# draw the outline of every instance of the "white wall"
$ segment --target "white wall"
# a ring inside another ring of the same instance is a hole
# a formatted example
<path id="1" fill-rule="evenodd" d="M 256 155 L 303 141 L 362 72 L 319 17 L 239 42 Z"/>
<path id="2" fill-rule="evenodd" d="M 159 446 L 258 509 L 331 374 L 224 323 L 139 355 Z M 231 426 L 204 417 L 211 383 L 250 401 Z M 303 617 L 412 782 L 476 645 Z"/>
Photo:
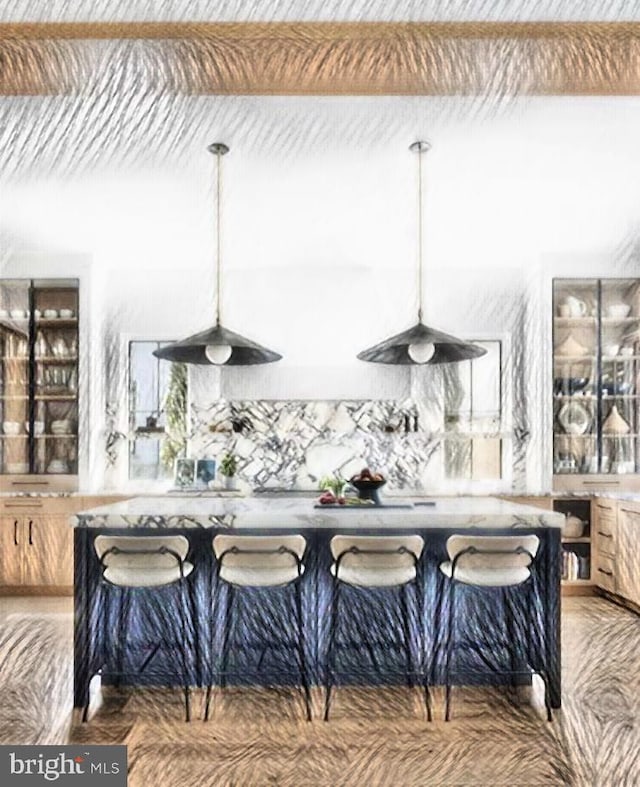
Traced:
<path id="1" fill-rule="evenodd" d="M 640 214 L 640 99 L 548 98 L 515 100 L 493 109 L 466 99 L 378 98 L 181 98 L 123 107 L 115 94 L 110 104 L 84 103 L 85 99 L 0 99 L 0 120 L 4 128 L 0 150 L 0 230 L 4 271 L 30 273 L 23 254 L 34 252 L 49 260 L 48 275 L 69 275 L 64 255 L 79 254 L 89 261 L 95 358 L 110 360 L 109 370 L 93 388 L 92 419 L 101 418 L 104 400 L 124 400 L 122 336 L 182 338 L 212 322 L 214 238 L 213 161 L 205 145 L 220 138 L 233 148 L 224 161 L 224 321 L 229 327 L 281 352 L 286 360 L 266 369 L 231 374 L 222 381 L 222 394 L 296 397 L 316 374 L 319 394 L 338 398 L 379 391 L 381 376 L 355 359 L 356 352 L 411 324 L 415 317 L 416 206 L 415 157 L 406 150 L 415 137 L 427 137 L 434 144 L 425 161 L 426 199 L 425 316 L 428 323 L 461 336 L 517 333 L 515 368 L 529 391 L 525 415 L 533 433 L 527 456 L 528 485 L 533 492 L 546 484 L 544 436 L 546 411 L 544 323 L 551 275 L 640 275 L 633 251 Z M 93 423 L 93 473 L 88 484 L 101 484 L 101 424 Z M 400 371 L 396 381 L 385 376 L 387 393 L 406 388 Z"/>

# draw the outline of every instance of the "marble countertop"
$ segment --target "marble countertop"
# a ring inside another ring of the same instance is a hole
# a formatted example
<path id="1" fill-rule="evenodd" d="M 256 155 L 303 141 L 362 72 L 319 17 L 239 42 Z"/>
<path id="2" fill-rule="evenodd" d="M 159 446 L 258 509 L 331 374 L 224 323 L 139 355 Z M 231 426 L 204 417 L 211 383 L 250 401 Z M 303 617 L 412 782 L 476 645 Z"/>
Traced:
<path id="1" fill-rule="evenodd" d="M 314 508 L 315 498 L 295 496 L 272 499 L 255 498 L 219 498 L 158 496 L 135 498 L 81 512 L 75 516 L 75 526 L 97 528 L 103 527 L 122 528 L 134 527 L 165 528 L 208 528 L 212 527 L 281 529 L 286 528 L 336 529 L 357 527 L 378 528 L 504 528 L 519 524 L 531 527 L 562 527 L 565 519 L 563 514 L 489 497 L 452 497 L 432 498 L 436 505 L 426 507 L 424 498 L 394 499 L 391 505 L 406 504 L 406 508 L 368 506 L 336 508 Z"/>

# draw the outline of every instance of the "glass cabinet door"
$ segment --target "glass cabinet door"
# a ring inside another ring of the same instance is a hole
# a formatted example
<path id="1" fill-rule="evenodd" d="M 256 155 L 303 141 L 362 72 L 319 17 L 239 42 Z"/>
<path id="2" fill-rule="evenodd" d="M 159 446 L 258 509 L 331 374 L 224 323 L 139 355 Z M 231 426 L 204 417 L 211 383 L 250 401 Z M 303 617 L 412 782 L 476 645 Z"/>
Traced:
<path id="1" fill-rule="evenodd" d="M 32 298 L 34 318 L 33 325 L 33 391 L 32 416 L 33 452 L 32 456 L 33 472 L 38 474 L 75 475 L 78 470 L 78 360 L 79 353 L 78 310 L 78 280 L 33 280 Z"/>
<path id="2" fill-rule="evenodd" d="M 553 469 L 555 474 L 577 473 L 584 474 L 621 474 L 640 472 L 638 408 L 640 390 L 638 377 L 640 354 L 640 279 L 557 279 L 553 284 Z"/>
<path id="3" fill-rule="evenodd" d="M 78 330 L 79 284 L 77 280 L 54 279 L 46 280 L 23 279 L 19 280 L 0 280 L 0 422 L 0 474 L 15 475 L 29 474 L 78 475 Z"/>
<path id="4" fill-rule="evenodd" d="M 640 323 L 640 281 L 631 279 L 601 280 L 601 337 L 601 425 L 602 437 L 600 457 L 600 472 L 619 475 L 638 472 L 638 404 L 640 390 L 638 386 L 638 356 L 640 349 L 638 330 Z"/>
<path id="5" fill-rule="evenodd" d="M 0 285 L 0 407 L 1 411 L 0 460 L 0 472 L 4 474 L 23 474 L 30 472 L 29 453 L 29 344 L 30 298 L 29 282 L 22 280 L 1 280 Z"/>

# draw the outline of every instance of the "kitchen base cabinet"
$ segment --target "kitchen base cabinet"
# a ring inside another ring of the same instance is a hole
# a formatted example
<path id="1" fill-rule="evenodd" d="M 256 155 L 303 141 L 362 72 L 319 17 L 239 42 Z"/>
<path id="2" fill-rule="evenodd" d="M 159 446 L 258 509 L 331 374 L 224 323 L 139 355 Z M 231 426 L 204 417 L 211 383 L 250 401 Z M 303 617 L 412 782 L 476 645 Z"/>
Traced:
<path id="1" fill-rule="evenodd" d="M 595 579 L 598 590 L 612 600 L 624 605 L 640 613 L 640 537 L 640 502 L 624 500 L 598 499 L 594 503 L 595 513 L 595 542 L 596 566 Z"/>
<path id="2" fill-rule="evenodd" d="M 68 587 L 73 585 L 73 566 L 70 557 L 73 553 L 73 532 L 67 516 L 42 516 L 29 520 L 27 538 L 24 554 L 25 558 L 24 567 L 23 584 L 32 587 Z"/>
<path id="3" fill-rule="evenodd" d="M 593 545 L 594 543 L 594 579 L 596 586 L 610 593 L 616 593 L 617 583 L 617 566 L 616 562 L 618 533 L 618 502 L 613 500 L 597 499 L 594 503 L 595 523 Z"/>
<path id="4" fill-rule="evenodd" d="M 0 585 L 12 587 L 23 585 L 23 549 L 21 545 L 23 538 L 23 522 L 22 517 L 0 516 Z"/>
<path id="5" fill-rule="evenodd" d="M 618 510 L 618 530 L 616 568 L 616 593 L 640 608 L 640 504 L 630 505 L 621 501 Z"/>
<path id="6" fill-rule="evenodd" d="M 8 497 L 0 499 L 0 595 L 69 595 L 73 593 L 74 533 L 70 518 L 75 512 L 121 500 L 121 496 L 86 497 L 75 496 L 71 497 Z"/>
<path id="7" fill-rule="evenodd" d="M 24 517 L 12 516 L 4 516 L 0 518 L 2 557 L 0 563 L 0 585 L 4 588 L 52 588 L 69 591 L 73 584 L 73 533 L 68 517 L 32 515 Z"/>

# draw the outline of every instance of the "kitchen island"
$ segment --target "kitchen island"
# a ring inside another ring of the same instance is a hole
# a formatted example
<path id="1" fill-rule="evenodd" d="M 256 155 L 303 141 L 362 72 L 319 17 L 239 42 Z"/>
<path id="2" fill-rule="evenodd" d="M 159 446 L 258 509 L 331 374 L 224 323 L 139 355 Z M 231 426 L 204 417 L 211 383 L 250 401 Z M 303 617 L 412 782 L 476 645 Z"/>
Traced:
<path id="1" fill-rule="evenodd" d="M 419 572 L 425 598 L 422 618 L 409 621 L 414 640 L 419 629 L 426 644 L 428 678 L 432 685 L 443 683 L 443 653 L 446 607 L 443 603 L 445 581 L 438 566 L 446 557 L 446 540 L 452 533 L 473 531 L 477 535 L 535 533 L 541 543 L 532 571 L 533 581 L 528 592 L 507 595 L 499 591 L 464 587 L 458 598 L 477 636 L 486 644 L 477 651 L 465 649 L 459 657 L 470 674 L 480 667 L 498 683 L 506 681 L 499 673 L 523 662 L 523 640 L 532 619 L 537 623 L 536 643 L 548 678 L 551 706 L 560 708 L 560 534 L 564 515 L 491 498 L 389 499 L 386 506 L 317 508 L 312 497 L 244 498 L 184 497 L 140 497 L 77 514 L 75 521 L 75 708 L 87 703 L 92 664 L 113 627 L 101 623 L 100 566 L 92 543 L 98 534 L 157 535 L 164 531 L 186 535 L 190 544 L 189 560 L 196 566 L 188 580 L 194 611 L 191 635 L 197 657 L 189 667 L 193 685 L 207 686 L 217 646 L 215 621 L 225 616 L 225 594 L 220 592 L 211 542 L 216 533 L 270 534 L 301 533 L 307 539 L 306 567 L 301 587 L 306 634 L 306 665 L 313 684 L 323 683 L 332 582 L 329 543 L 334 533 L 364 534 L 419 533 L 426 541 Z M 389 606 L 397 603 L 388 591 L 372 591 L 354 596 L 355 621 L 370 634 L 366 666 L 359 651 L 346 661 L 343 682 L 396 682 L 403 671 L 392 650 L 378 644 L 397 637 L 403 623 Z M 296 683 L 294 659 L 255 641 L 262 628 L 256 618 L 268 616 L 286 630 L 286 609 L 269 594 L 256 588 L 242 613 L 244 624 L 232 655 L 240 683 Z M 122 644 L 125 659 L 143 661 L 144 626 L 139 627 L 135 600 L 129 613 L 133 634 Z M 505 633 L 505 615 L 517 624 Z"/>

